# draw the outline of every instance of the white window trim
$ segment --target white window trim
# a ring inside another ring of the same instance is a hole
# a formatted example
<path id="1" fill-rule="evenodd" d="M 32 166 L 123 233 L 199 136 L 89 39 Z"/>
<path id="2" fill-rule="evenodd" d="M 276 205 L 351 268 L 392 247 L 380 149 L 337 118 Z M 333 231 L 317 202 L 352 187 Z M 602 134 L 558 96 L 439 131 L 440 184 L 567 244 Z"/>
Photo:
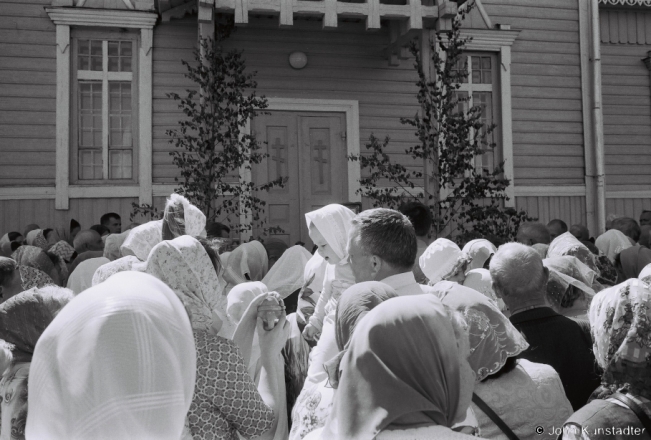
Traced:
<path id="1" fill-rule="evenodd" d="M 55 208 L 59 210 L 69 210 L 69 198 L 120 197 L 139 197 L 139 203 L 152 203 L 152 85 L 153 65 L 152 60 L 153 30 L 158 14 L 140 11 L 89 9 L 62 7 L 45 8 L 49 16 L 56 26 L 57 60 L 56 157 Z M 140 29 L 140 44 L 138 58 L 138 120 L 139 132 L 138 153 L 139 157 L 138 186 L 96 186 L 70 185 L 70 91 L 71 83 L 70 40 L 70 26 L 129 28 Z"/>

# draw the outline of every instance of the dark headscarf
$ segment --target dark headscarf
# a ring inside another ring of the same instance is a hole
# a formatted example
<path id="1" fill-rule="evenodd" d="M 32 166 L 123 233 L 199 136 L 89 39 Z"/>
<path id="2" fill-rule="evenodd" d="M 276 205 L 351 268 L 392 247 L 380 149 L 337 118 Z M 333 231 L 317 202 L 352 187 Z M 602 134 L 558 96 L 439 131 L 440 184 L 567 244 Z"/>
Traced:
<path id="1" fill-rule="evenodd" d="M 72 292 L 67 289 L 56 287 L 47 287 L 40 289 L 34 288 L 20 293 L 12 297 L 0 305 L 0 338 L 13 345 L 14 360 L 23 361 L 30 361 L 38 339 L 57 314 L 74 296 Z"/>
<path id="2" fill-rule="evenodd" d="M 328 371 L 330 384 L 336 389 L 339 381 L 339 365 L 343 356 L 346 352 L 347 346 L 355 328 L 364 316 L 371 310 L 383 302 L 391 298 L 398 296 L 395 290 L 386 284 L 379 282 L 372 281 L 355 284 L 344 291 L 338 302 L 336 312 L 336 325 L 335 332 L 336 342 L 339 350 L 339 354 L 325 364 L 326 370 Z"/>

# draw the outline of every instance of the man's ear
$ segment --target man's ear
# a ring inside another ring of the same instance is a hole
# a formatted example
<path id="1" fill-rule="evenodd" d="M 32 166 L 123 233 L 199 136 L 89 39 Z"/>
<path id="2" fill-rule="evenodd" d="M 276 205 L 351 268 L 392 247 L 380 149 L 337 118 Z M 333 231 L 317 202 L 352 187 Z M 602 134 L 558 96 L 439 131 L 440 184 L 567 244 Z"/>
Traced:
<path id="1" fill-rule="evenodd" d="M 372 255 L 370 258 L 372 269 L 372 274 L 375 275 L 381 271 L 382 267 L 382 261 L 378 256 Z"/>

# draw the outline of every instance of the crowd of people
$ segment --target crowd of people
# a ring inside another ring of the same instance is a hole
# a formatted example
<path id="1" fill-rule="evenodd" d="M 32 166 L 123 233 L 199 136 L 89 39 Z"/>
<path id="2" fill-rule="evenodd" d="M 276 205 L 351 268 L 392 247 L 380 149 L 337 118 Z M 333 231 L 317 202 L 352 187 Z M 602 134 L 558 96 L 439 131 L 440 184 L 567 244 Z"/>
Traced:
<path id="1" fill-rule="evenodd" d="M 639 220 L 611 216 L 606 232 L 593 239 L 585 225 L 568 225 L 560 219 L 520 224 L 515 242 L 503 237 L 483 237 L 460 245 L 445 238 L 429 239 L 433 220 L 427 205 L 408 203 L 398 210 L 379 208 L 355 213 L 343 205 L 331 204 L 306 214 L 306 227 L 314 246 L 310 253 L 301 243 L 291 246 L 278 238 L 249 241 L 225 252 L 224 239 L 231 232 L 225 225 L 207 222 L 204 214 L 181 195 L 169 196 L 162 219 L 123 228 L 119 214 L 108 213 L 86 230 L 73 219 L 65 227 L 45 228 L 30 223 L 22 232 L 8 232 L 0 240 L 0 439 L 250 439 L 296 440 L 341 439 L 562 439 L 577 440 L 651 438 L 651 211 L 643 211 Z"/>

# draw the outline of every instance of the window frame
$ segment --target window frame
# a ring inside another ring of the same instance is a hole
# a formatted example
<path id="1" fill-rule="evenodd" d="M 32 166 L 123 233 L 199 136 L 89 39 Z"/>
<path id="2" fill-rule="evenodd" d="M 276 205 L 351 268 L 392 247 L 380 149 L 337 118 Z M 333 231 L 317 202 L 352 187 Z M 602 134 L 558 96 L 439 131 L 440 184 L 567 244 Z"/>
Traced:
<path id="1" fill-rule="evenodd" d="M 138 49 L 140 45 L 140 36 L 138 30 L 116 30 L 85 28 L 72 29 L 71 35 L 70 116 L 70 153 L 69 158 L 70 184 L 77 185 L 105 186 L 110 185 L 137 185 L 139 181 L 139 97 L 139 58 Z M 132 41 L 132 67 L 130 75 L 120 75 L 126 72 L 106 72 L 102 71 L 96 76 L 106 82 L 106 91 L 104 83 L 102 87 L 103 105 L 102 117 L 103 121 L 102 138 L 103 179 L 80 179 L 79 152 L 79 86 L 80 81 L 93 80 L 92 76 L 79 78 L 79 72 L 89 72 L 78 70 L 78 52 L 80 40 L 99 40 L 103 41 L 103 59 L 108 58 L 108 53 L 104 53 L 108 41 Z M 106 123 L 110 115 L 104 114 L 104 110 L 109 111 L 109 97 L 108 81 L 120 81 L 120 79 L 109 80 L 110 76 L 131 76 L 131 117 L 132 139 L 132 177 L 128 179 L 110 179 L 110 172 L 109 153 L 111 149 L 109 145 L 110 122 Z"/>

